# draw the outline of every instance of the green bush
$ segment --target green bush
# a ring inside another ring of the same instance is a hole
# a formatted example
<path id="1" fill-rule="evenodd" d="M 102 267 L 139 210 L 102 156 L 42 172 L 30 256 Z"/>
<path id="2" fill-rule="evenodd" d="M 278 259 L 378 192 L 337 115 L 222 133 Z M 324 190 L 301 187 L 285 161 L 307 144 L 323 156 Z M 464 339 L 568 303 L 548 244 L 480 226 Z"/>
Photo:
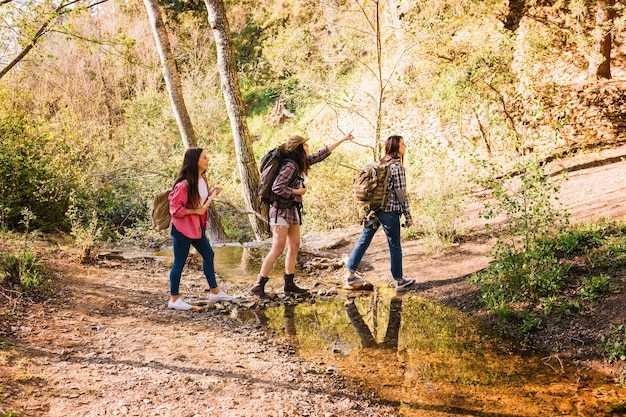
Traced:
<path id="1" fill-rule="evenodd" d="M 27 208 L 34 214 L 32 228 L 44 231 L 67 230 L 68 225 L 65 219 L 65 211 L 67 210 L 69 194 L 75 182 L 70 169 L 62 164 L 65 145 L 60 141 L 56 141 L 47 134 L 37 132 L 34 126 L 25 115 L 13 114 L 0 117 L 0 201 L 2 201 L 2 224 L 7 229 L 19 230 L 22 209 Z"/>
<path id="2" fill-rule="evenodd" d="M 489 220 L 503 213 L 506 217 L 505 232 L 499 237 L 492 251 L 494 261 L 486 270 L 474 275 L 470 280 L 481 284 L 482 296 L 487 308 L 494 308 L 519 301 L 526 302 L 535 302 L 539 299 L 559 294 L 565 283 L 565 278 L 570 266 L 561 262 L 555 255 L 547 237 L 563 229 L 563 223 L 567 224 L 567 213 L 554 206 L 554 197 L 559 188 L 550 182 L 543 170 L 537 163 L 529 160 L 518 166 L 519 183 L 512 185 L 512 178 L 506 177 L 500 181 L 491 182 L 495 203 L 486 203 L 483 216 Z"/>
<path id="3" fill-rule="evenodd" d="M 31 251 L 26 250 L 17 254 L 7 253 L 0 257 L 0 269 L 4 272 L 0 283 L 11 284 L 19 284 L 21 290 L 26 291 L 38 288 L 43 284 L 44 280 L 43 278 L 45 271 L 40 259 Z"/>
<path id="4" fill-rule="evenodd" d="M 611 277 L 605 274 L 599 274 L 601 275 L 587 277 L 583 278 L 583 285 L 579 291 L 580 297 L 594 301 L 599 299 L 604 295 L 619 292 L 620 289 L 618 285 L 611 281 Z"/>

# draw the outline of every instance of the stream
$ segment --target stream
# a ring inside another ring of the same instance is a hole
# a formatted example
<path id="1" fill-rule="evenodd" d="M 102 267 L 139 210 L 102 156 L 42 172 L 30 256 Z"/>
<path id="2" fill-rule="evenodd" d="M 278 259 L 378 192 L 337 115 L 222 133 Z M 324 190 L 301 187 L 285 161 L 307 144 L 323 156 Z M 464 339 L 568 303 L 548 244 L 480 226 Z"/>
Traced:
<path id="1" fill-rule="evenodd" d="M 397 294 L 395 289 L 375 287 L 375 291 L 351 293 L 339 290 L 337 295 L 321 296 L 297 304 L 281 303 L 277 306 L 256 309 L 238 308 L 232 312 L 239 320 L 268 328 L 276 337 L 285 338 L 297 355 L 317 363 L 328 373 L 337 373 L 354 382 L 375 399 L 394 405 L 402 416 L 475 416 L 479 417 L 566 416 L 605 416 L 626 415 L 626 389 L 606 376 L 560 360 L 558 356 L 522 350 L 514 341 L 505 339 L 482 326 L 470 316 L 456 309 L 421 297 L 413 293 Z M 236 246 L 214 247 L 216 270 L 224 280 L 249 286 L 259 268 L 263 255 L 258 248 Z M 168 257 L 167 251 L 158 255 Z"/>

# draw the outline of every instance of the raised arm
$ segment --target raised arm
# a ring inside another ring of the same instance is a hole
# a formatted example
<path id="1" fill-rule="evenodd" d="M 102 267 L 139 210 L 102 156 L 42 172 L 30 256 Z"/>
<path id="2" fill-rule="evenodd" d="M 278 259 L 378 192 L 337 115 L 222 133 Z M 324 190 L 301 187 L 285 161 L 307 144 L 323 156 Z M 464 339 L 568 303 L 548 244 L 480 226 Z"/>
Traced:
<path id="1" fill-rule="evenodd" d="M 331 152 L 336 148 L 342 143 L 347 140 L 351 141 L 354 139 L 352 133 L 352 131 L 350 131 L 347 135 L 330 145 L 327 146 L 329 150 Z"/>

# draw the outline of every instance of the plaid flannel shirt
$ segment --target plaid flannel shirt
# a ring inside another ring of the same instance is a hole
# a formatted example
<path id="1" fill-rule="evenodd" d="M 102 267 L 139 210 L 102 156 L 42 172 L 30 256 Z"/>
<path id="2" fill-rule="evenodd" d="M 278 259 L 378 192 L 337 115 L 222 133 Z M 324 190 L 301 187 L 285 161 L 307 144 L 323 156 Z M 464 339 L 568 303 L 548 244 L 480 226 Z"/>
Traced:
<path id="1" fill-rule="evenodd" d="M 390 174 L 388 186 L 389 196 L 385 205 L 384 210 L 386 212 L 396 211 L 405 216 L 405 220 L 408 224 L 412 219 L 409 207 L 408 194 L 407 192 L 407 201 L 401 204 L 395 192 L 397 190 L 406 190 L 406 180 L 404 167 L 401 163 L 397 162 L 390 165 Z"/>
<path id="2" fill-rule="evenodd" d="M 293 199 L 295 202 L 302 203 L 302 195 L 293 195 L 293 189 L 303 188 L 304 184 L 304 179 L 301 172 L 299 177 L 294 179 L 298 170 L 296 165 L 292 161 L 287 161 L 280 169 L 279 173 L 272 186 L 272 191 L 281 197 L 288 199 Z M 287 223 L 292 224 L 299 224 L 300 220 L 298 216 L 298 211 L 296 207 L 286 208 L 278 208 L 271 206 L 269 212 L 269 218 L 273 220 L 276 216 L 284 218 Z M 319 151 L 313 154 L 306 156 L 309 166 L 320 162 L 328 157 L 331 153 L 326 146 Z"/>

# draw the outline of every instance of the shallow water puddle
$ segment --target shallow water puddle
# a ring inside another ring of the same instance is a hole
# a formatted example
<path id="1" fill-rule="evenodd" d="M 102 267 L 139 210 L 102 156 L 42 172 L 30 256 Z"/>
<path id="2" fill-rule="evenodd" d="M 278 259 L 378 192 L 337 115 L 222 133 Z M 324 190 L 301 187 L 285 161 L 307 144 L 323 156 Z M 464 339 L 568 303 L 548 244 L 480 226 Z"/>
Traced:
<path id="1" fill-rule="evenodd" d="M 240 284 L 252 284 L 260 268 L 263 258 L 267 252 L 267 248 L 263 249 L 253 246 L 245 246 L 238 244 L 224 244 L 222 245 L 212 245 L 213 250 L 215 255 L 214 260 L 215 270 L 220 276 L 225 277 L 228 281 Z M 162 259 L 170 266 L 173 261 L 173 250 L 169 247 L 153 252 L 153 255 Z M 282 267 L 281 258 L 274 268 Z M 193 247 L 190 251 L 198 256 Z"/>
<path id="2" fill-rule="evenodd" d="M 236 314 L 241 320 L 266 326 L 280 337 L 286 337 L 299 356 L 324 364 L 328 372 L 337 372 L 358 384 L 376 399 L 395 405 L 401 415 L 409 417 L 504 417 L 569 416 L 594 417 L 626 415 L 626 389 L 617 385 L 605 375 L 584 370 L 570 363 L 562 363 L 558 357 L 524 352 L 513 343 L 491 333 L 461 311 L 412 294 L 397 295 L 394 289 L 376 287 L 374 291 L 315 298 L 315 302 L 305 301 L 299 304 L 285 304 L 260 310 L 237 309 Z M 254 280 L 264 254 L 261 249 L 241 246 L 214 247 L 216 270 L 227 281 L 248 286 Z M 267 289 L 273 292 L 280 290 L 281 279 L 273 279 Z M 162 251 L 159 256 L 171 257 L 171 251 Z"/>
<path id="3" fill-rule="evenodd" d="M 411 294 L 396 296 L 394 290 L 378 288 L 373 292 L 352 298 L 340 297 L 295 305 L 283 305 L 240 315 L 243 320 L 254 320 L 269 327 L 280 336 L 286 336 L 300 356 L 324 363 L 329 372 L 337 372 L 355 381 L 382 400 L 395 404 L 403 416 L 598 416 L 621 415 L 626 403 L 626 390 L 615 385 L 604 376 L 581 370 L 569 364 L 561 363 L 557 357 L 544 357 L 522 353 L 511 343 L 489 334 L 470 318 L 457 310 Z"/>

